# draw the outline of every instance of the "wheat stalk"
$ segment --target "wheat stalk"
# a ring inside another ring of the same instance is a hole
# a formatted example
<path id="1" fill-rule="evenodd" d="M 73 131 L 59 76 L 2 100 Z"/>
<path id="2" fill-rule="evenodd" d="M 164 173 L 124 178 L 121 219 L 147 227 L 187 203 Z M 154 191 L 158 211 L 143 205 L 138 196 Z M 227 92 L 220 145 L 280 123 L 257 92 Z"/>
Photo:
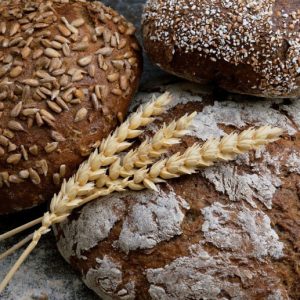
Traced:
<path id="1" fill-rule="evenodd" d="M 73 210 L 95 199 L 109 194 L 115 191 L 121 192 L 127 189 L 138 190 L 146 188 L 157 190 L 155 184 L 171 178 L 175 178 L 185 174 L 192 174 L 202 167 L 210 166 L 218 160 L 232 160 L 236 154 L 243 153 L 278 139 L 282 133 L 282 129 L 265 126 L 256 130 L 252 128 L 244 131 L 240 134 L 234 133 L 226 136 L 221 139 L 210 139 L 202 146 L 196 143 L 182 154 L 177 153 L 168 158 L 160 160 L 147 169 L 147 165 L 153 163 L 152 158 L 158 158 L 167 148 L 181 136 L 186 129 L 182 123 L 191 121 L 193 115 L 183 117 L 179 121 L 163 127 L 162 131 L 150 141 L 144 142 L 132 156 L 134 160 L 133 164 L 126 165 L 126 160 L 114 166 L 114 172 L 121 174 L 122 170 L 130 169 L 129 176 L 121 180 L 117 175 L 116 180 L 109 180 L 100 188 L 93 183 L 108 171 L 104 167 L 114 164 L 118 158 L 117 154 L 132 145 L 124 140 L 137 136 L 142 133 L 137 128 L 148 124 L 153 118 L 151 116 L 162 112 L 162 107 L 155 108 L 156 102 L 152 102 L 130 118 L 113 134 L 100 145 L 100 153 L 96 150 L 85 163 L 81 165 L 75 176 L 68 180 L 63 182 L 60 193 L 54 196 L 51 202 L 50 211 L 44 214 L 41 227 L 35 231 L 31 242 L 4 279 L 0 285 L 0 293 L 2 292 L 20 266 L 36 246 L 41 237 L 49 231 L 51 225 L 61 222 L 67 218 Z M 159 106 L 163 106 L 167 101 L 160 98 L 161 102 Z M 170 142 L 159 143 L 161 137 Z M 142 121 L 136 120 L 141 117 Z"/>

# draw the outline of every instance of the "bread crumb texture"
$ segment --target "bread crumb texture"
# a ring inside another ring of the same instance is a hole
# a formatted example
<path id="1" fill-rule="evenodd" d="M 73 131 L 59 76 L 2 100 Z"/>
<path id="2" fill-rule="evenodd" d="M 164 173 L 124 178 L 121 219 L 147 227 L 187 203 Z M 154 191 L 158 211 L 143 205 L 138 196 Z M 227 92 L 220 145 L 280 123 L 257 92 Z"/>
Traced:
<path id="1" fill-rule="evenodd" d="M 1 1 L 0 8 L 0 182 L 0 214 L 6 213 L 31 207 L 47 200 L 56 192 L 63 179 L 69 177 L 83 160 L 99 145 L 98 141 L 107 136 L 126 113 L 131 99 L 137 87 L 141 69 L 141 56 L 139 46 L 134 36 L 135 28 L 115 11 L 98 2 L 70 0 L 42 1 L 9 0 Z"/>
<path id="2" fill-rule="evenodd" d="M 78 210 L 65 222 L 55 227 L 58 248 L 66 260 L 80 272 L 85 283 L 104 299 L 276 299 L 300 299 L 299 251 L 300 215 L 299 183 L 300 179 L 300 145 L 299 125 L 295 116 L 300 113 L 297 101 L 286 101 L 278 98 L 268 102 L 256 99 L 248 105 L 249 98 L 242 100 L 238 97 L 214 95 L 188 83 L 162 87 L 161 91 L 167 89 L 174 95 L 175 101 L 163 118 L 147 129 L 150 136 L 163 121 L 167 123 L 189 112 L 198 111 L 190 136 L 185 137 L 182 144 L 174 147 L 172 151 L 182 151 L 196 141 L 204 142 L 210 135 L 217 137 L 233 131 L 266 124 L 283 127 L 286 131 L 283 139 L 258 150 L 239 156 L 235 162 L 220 163 L 213 167 L 204 169 L 200 173 L 169 181 L 159 187 L 159 192 L 145 191 L 111 195 L 95 201 Z M 135 105 L 152 98 L 153 93 L 142 93 L 136 96 Z"/>
<path id="3" fill-rule="evenodd" d="M 218 83 L 221 87 L 233 91 L 261 96 L 289 96 L 298 97 L 300 93 L 300 32 L 299 28 L 300 12 L 299 1 L 273 0 L 195 0 L 148 0 L 145 6 L 143 17 L 143 30 L 145 47 L 152 60 L 164 69 L 175 74 L 194 81 L 208 81 Z"/>

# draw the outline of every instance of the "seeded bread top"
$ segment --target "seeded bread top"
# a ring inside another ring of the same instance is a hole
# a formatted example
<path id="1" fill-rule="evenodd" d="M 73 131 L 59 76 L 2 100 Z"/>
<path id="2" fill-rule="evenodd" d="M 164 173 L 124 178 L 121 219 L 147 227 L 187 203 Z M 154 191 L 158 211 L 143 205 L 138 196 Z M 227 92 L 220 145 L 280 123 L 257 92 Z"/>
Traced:
<path id="1" fill-rule="evenodd" d="M 299 1 L 275 0 L 256 0 L 252 1 L 244 0 L 182 0 L 176 1 L 148 0 L 145 9 L 143 18 L 145 42 L 145 47 L 154 61 L 158 63 L 164 68 L 194 80 L 204 78 L 212 81 L 216 81 L 223 87 L 234 91 L 263 96 L 300 96 L 300 5 Z M 158 44 L 164 47 L 164 51 L 155 52 Z M 197 61 L 204 62 L 198 65 Z"/>
<path id="2" fill-rule="evenodd" d="M 134 36 L 135 28 L 117 13 L 99 2 L 71 1 L 2 1 L 0 5 L 0 169 L 0 189 L 1 193 L 0 214 L 32 206 L 44 200 L 54 192 L 53 184 L 58 186 L 63 178 L 72 174 L 73 170 L 93 148 L 97 146 L 96 141 L 107 135 L 117 123 L 117 119 L 122 120 L 136 87 L 140 73 L 140 58 L 139 47 Z"/>

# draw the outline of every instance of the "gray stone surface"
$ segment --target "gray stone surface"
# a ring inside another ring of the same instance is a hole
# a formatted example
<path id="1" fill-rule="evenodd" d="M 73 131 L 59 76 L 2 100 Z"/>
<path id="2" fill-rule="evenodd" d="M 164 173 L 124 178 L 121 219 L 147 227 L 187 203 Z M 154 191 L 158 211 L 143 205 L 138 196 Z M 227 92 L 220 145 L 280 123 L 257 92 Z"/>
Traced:
<path id="1" fill-rule="evenodd" d="M 75 300 L 79 299 L 92 300 L 99 298 L 85 287 L 80 278 L 62 258 L 56 249 L 54 236 L 50 233 L 43 237 L 40 243 L 31 255 L 22 266 L 8 287 L 3 295 L 0 295 L 0 299 L 11 300 L 47 299 L 60 300 Z M 105 0 L 104 3 L 116 9 L 137 26 L 137 35 L 141 42 L 140 25 L 140 19 L 142 12 L 144 0 L 119 0 L 111 1 Z M 140 90 L 155 89 L 155 86 L 174 81 L 174 77 L 168 75 L 151 64 L 145 56 L 144 61 L 144 71 L 141 83 Z M 0 217 L 0 234 L 6 231 L 40 216 L 47 207 L 43 207 L 19 214 L 6 217 Z M 22 251 L 19 251 L 3 261 L 0 261 L 0 280 L 2 280 L 9 269 Z M 0 253 L 21 239 L 26 236 L 19 235 L 15 238 L 4 242 L 0 242 Z"/>

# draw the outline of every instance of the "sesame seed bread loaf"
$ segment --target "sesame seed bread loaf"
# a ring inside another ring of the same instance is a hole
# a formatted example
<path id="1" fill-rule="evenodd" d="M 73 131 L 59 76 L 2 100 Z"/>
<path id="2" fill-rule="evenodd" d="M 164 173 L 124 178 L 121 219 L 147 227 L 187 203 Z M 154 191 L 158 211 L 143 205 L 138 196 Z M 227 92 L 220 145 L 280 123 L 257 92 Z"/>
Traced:
<path id="1" fill-rule="evenodd" d="M 123 118 L 126 113 L 132 97 L 137 88 L 141 72 L 141 57 L 140 48 L 134 35 L 135 27 L 113 10 L 98 2 L 74 1 L 69 0 L 47 1 L 38 0 L 32 1 L 11 0 L 1 2 L 0 7 L 0 180 L 0 214 L 7 213 L 31 207 L 45 201 L 57 191 L 63 178 L 70 176 L 101 139 L 106 136 Z"/>
<path id="2" fill-rule="evenodd" d="M 174 147 L 171 152 L 182 151 L 197 141 L 201 143 L 211 136 L 218 137 L 235 130 L 239 131 L 254 126 L 269 124 L 282 127 L 285 131 L 284 138 L 259 150 L 238 157 L 236 161 L 223 163 L 204 169 L 200 173 L 172 180 L 160 186 L 158 193 L 148 191 L 116 193 L 94 201 L 73 213 L 69 219 L 54 228 L 60 253 L 81 275 L 85 283 L 103 299 L 169 299 L 188 300 L 195 299 L 300 299 L 299 248 L 300 218 L 300 135 L 299 102 L 278 100 L 267 101 L 243 99 L 226 99 L 203 92 L 190 84 L 180 84 L 166 87 L 177 100 L 160 121 L 150 127 L 147 134 L 152 135 L 163 122 L 169 123 L 187 113 L 198 111 L 189 136 L 185 137 L 183 143 Z M 140 93 L 136 99 L 146 101 L 152 98 L 153 93 Z"/>
<path id="3" fill-rule="evenodd" d="M 300 92 L 300 1 L 272 0 L 257 0 L 253 1 L 239 0 L 224 0 L 220 1 L 212 0 L 181 0 L 177 1 L 165 0 L 148 0 L 144 9 L 143 22 L 143 32 L 145 49 L 152 61 L 168 72 L 195 82 L 215 84 L 224 89 L 233 92 L 264 97 L 300 97 Z"/>

